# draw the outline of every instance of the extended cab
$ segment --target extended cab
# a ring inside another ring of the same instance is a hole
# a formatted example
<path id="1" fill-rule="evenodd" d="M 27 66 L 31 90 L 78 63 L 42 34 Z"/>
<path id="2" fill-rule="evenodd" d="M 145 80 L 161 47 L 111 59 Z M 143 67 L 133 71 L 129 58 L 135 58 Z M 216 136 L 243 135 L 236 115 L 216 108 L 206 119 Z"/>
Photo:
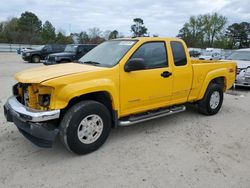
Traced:
<path id="1" fill-rule="evenodd" d="M 64 52 L 57 53 L 51 54 L 49 55 L 44 63 L 46 65 L 51 65 L 55 64 L 72 62 L 76 60 L 78 60 L 84 55 L 95 47 L 97 46 L 94 44 L 70 44 L 66 46 Z"/>
<path id="2" fill-rule="evenodd" d="M 41 60 L 45 60 L 49 54 L 56 53 L 64 51 L 65 45 L 57 44 L 46 44 L 48 45 L 43 45 L 35 49 L 29 50 L 27 50 L 23 51 L 22 56 L 23 60 L 26 61 L 35 63 L 39 63 Z"/>
<path id="3" fill-rule="evenodd" d="M 184 111 L 187 103 L 195 104 L 200 112 L 207 115 L 214 115 L 220 110 L 223 100 L 223 92 L 232 87 L 236 74 L 236 64 L 232 62 L 209 61 L 191 60 L 186 45 L 182 40 L 173 38 L 146 38 L 121 39 L 108 41 L 99 45 L 81 58 L 78 63 L 71 63 L 31 69 L 19 73 L 14 76 L 18 82 L 13 88 L 13 96 L 9 98 L 4 107 L 5 116 L 9 122 L 14 122 L 22 134 L 38 146 L 50 147 L 58 133 L 62 141 L 70 151 L 80 154 L 88 153 L 97 149 L 105 142 L 112 127 L 125 126 L 164 116 Z"/>

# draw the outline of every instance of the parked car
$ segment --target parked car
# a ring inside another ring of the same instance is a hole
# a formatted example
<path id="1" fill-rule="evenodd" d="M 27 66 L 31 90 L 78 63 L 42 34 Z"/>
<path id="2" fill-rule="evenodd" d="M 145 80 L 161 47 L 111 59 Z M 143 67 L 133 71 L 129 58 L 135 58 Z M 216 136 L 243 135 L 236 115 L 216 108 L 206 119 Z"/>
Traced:
<path id="1" fill-rule="evenodd" d="M 222 58 L 223 57 L 219 54 L 221 53 L 215 52 L 211 52 L 207 51 L 205 52 L 204 52 L 199 56 L 199 60 L 221 60 Z"/>
<path id="2" fill-rule="evenodd" d="M 105 142 L 112 128 L 119 126 L 126 126 L 145 121 L 184 111 L 187 103 L 195 105 L 202 114 L 213 115 L 219 111 L 223 102 L 223 92 L 232 87 L 236 73 L 236 63 L 232 62 L 210 61 L 191 60 L 186 45 L 182 40 L 178 39 L 154 37 L 146 37 L 144 38 L 120 39 L 104 42 L 79 59 L 78 63 L 70 63 L 53 66 L 35 68 L 17 73 L 15 77 L 18 83 L 13 86 L 13 96 L 9 98 L 4 107 L 4 111 L 7 121 L 14 122 L 22 134 L 35 144 L 42 147 L 51 147 L 55 138 L 59 134 L 62 141 L 69 150 L 79 154 L 85 154 L 96 150 Z"/>
<path id="3" fill-rule="evenodd" d="M 236 61 L 237 65 L 237 76 L 235 81 L 235 85 L 237 86 L 241 86 L 250 87 L 250 48 L 246 48 L 248 49 L 242 49 L 234 51 L 232 54 L 227 57 L 227 60 L 231 60 Z"/>
<path id="4" fill-rule="evenodd" d="M 18 54 L 22 54 L 23 52 L 28 50 L 32 50 L 32 48 L 28 47 L 26 48 L 18 48 L 16 49 L 17 53 Z"/>
<path id="5" fill-rule="evenodd" d="M 195 50 L 193 50 L 189 51 L 190 58 L 191 57 L 198 57 L 202 54 L 200 52 Z"/>
<path id="6" fill-rule="evenodd" d="M 46 65 L 50 65 L 55 64 L 72 62 L 79 59 L 88 52 L 92 49 L 98 45 L 88 44 L 71 44 L 66 46 L 64 52 L 57 53 L 51 54 L 49 55 L 44 63 Z"/>
<path id="7" fill-rule="evenodd" d="M 23 51 L 22 56 L 23 60 L 26 61 L 31 62 L 38 63 L 42 60 L 43 60 L 50 54 L 64 51 L 65 47 L 65 45 L 51 44 L 46 44 L 48 45 L 43 45 L 33 50 L 29 50 Z"/>

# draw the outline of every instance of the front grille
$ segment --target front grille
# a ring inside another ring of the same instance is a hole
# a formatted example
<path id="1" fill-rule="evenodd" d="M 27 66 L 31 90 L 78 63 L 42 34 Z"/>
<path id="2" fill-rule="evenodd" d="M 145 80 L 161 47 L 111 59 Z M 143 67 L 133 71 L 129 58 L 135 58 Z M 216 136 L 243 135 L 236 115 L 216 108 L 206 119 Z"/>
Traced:
<path id="1" fill-rule="evenodd" d="M 250 77 L 245 77 L 245 81 L 250 83 Z"/>
<path id="2" fill-rule="evenodd" d="M 55 61 L 55 57 L 51 56 L 49 56 L 48 59 L 48 61 L 53 61 L 51 62 Z"/>

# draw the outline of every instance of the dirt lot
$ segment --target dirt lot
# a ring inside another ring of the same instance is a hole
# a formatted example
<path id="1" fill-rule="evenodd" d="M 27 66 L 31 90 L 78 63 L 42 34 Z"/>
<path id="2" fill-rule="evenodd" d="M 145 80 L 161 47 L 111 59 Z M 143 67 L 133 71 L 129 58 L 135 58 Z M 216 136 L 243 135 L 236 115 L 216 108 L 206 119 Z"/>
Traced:
<path id="1" fill-rule="evenodd" d="M 223 106 L 219 114 L 211 117 L 203 116 L 192 110 L 171 116 L 128 127 L 119 128 L 112 131 L 110 136 L 106 143 L 97 151 L 84 156 L 76 156 L 65 149 L 58 139 L 52 149 L 44 149 L 36 147 L 23 137 L 12 123 L 6 123 L 1 106 L 0 111 L 0 187 L 207 187 L 250 187 L 250 90 L 240 89 L 236 91 L 230 91 L 230 94 L 226 94 Z M 43 66 L 39 65 L 24 63 L 19 55 L 0 53 L 0 82 L 1 86 L 0 105 L 2 106 L 11 94 L 11 86 L 16 82 L 13 78 L 14 73 L 30 67 Z"/>

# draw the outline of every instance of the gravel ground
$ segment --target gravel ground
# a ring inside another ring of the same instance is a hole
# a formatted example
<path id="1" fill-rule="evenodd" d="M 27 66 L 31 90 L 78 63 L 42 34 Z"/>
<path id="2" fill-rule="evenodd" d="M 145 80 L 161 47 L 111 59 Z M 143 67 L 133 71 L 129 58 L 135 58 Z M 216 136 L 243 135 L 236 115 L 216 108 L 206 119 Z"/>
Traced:
<path id="1" fill-rule="evenodd" d="M 250 187 L 250 90 L 240 88 L 235 91 L 230 91 L 225 96 L 223 107 L 217 115 L 209 117 L 201 115 L 190 109 L 182 113 L 128 127 L 118 128 L 112 131 L 108 140 L 98 151 L 82 156 L 77 156 L 67 151 L 58 139 L 52 149 L 44 149 L 35 146 L 23 137 L 12 123 L 6 123 L 2 107 L 0 110 L 0 187 L 117 187 L 215 187 L 246 187 Z M 11 88 L 15 81 L 13 77 L 14 73 L 27 68 L 42 65 L 24 63 L 19 55 L 7 53 L 0 53 L 0 82 L 1 86 L 0 105 L 2 106 L 11 94 Z"/>

